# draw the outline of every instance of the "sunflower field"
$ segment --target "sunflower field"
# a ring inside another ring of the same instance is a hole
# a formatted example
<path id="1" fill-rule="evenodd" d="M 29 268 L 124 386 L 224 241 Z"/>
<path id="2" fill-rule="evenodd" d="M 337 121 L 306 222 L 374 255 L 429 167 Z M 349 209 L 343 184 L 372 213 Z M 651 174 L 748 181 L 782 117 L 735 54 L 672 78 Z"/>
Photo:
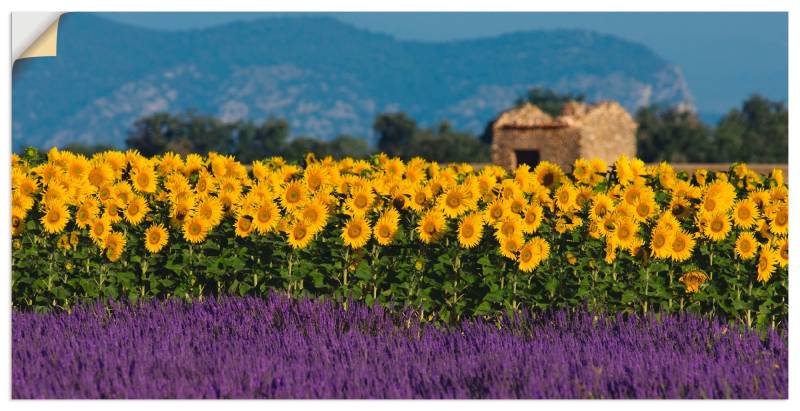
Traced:
<path id="1" fill-rule="evenodd" d="M 584 306 L 597 311 L 651 314 L 686 312 L 714 315 L 749 326 L 783 326 L 788 314 L 788 188 L 779 169 L 763 176 L 738 163 L 725 172 L 676 173 L 668 163 L 651 166 L 622 156 L 611 165 L 599 160 L 577 159 L 570 173 L 549 162 L 508 172 L 492 165 L 478 170 L 467 164 L 439 164 L 416 158 L 406 162 L 380 154 L 368 160 L 306 157 L 304 168 L 274 157 L 246 165 L 220 154 L 178 156 L 170 153 L 148 159 L 134 151 L 109 151 L 88 157 L 54 149 L 44 155 L 32 149 L 12 158 L 12 298 L 15 310 L 69 310 L 81 303 L 112 298 L 130 300 L 177 297 L 190 300 L 227 295 L 260 297 L 277 290 L 289 297 L 314 296 L 341 302 L 360 301 L 412 310 L 423 320 L 452 323 L 476 316 L 497 319 L 524 309 L 548 310 Z"/>

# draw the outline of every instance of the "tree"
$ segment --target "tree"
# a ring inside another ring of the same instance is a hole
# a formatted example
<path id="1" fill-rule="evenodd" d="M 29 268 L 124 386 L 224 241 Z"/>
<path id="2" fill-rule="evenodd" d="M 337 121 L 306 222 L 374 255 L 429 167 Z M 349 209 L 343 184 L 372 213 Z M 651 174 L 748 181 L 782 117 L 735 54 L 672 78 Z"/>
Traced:
<path id="1" fill-rule="evenodd" d="M 258 126 L 251 122 L 242 121 L 237 124 L 234 131 L 236 144 L 235 154 L 240 161 L 249 163 L 255 160 L 261 159 L 281 154 L 286 147 L 289 136 L 289 123 L 284 119 L 279 119 L 271 117 Z"/>
<path id="2" fill-rule="evenodd" d="M 675 108 L 654 105 L 638 109 L 636 116 L 636 120 L 639 126 L 637 132 L 637 156 L 646 162 L 658 162 L 662 161 L 675 162 L 707 162 L 712 147 L 711 142 L 711 129 L 701 122 L 695 113 Z"/>
<path id="3" fill-rule="evenodd" d="M 587 97 L 583 94 L 574 94 L 569 92 L 561 93 L 556 92 L 550 89 L 536 87 L 529 90 L 525 96 L 517 99 L 514 105 L 518 107 L 528 103 L 533 104 L 546 113 L 552 116 L 559 116 L 562 112 L 564 105 L 571 101 L 576 101 L 583 102 Z"/>
<path id="4" fill-rule="evenodd" d="M 716 161 L 732 162 L 737 161 L 761 163 L 784 163 L 788 161 L 788 111 L 785 103 L 771 101 L 757 94 L 749 97 L 742 105 L 741 109 L 733 109 L 722 119 L 714 133 Z"/>
<path id="5" fill-rule="evenodd" d="M 490 151 L 489 146 L 483 143 L 473 135 L 468 133 L 455 131 L 448 122 L 443 122 L 433 129 L 418 129 L 400 155 L 406 159 L 418 156 L 431 161 L 444 162 L 465 162 L 472 163 L 489 161 Z"/>
<path id="6" fill-rule="evenodd" d="M 168 113 L 157 113 L 137 120 L 126 138 L 127 147 L 139 150 L 143 155 L 152 156 L 168 151 L 185 155 L 191 153 L 206 154 L 211 151 L 223 153 L 231 152 L 233 141 L 232 137 L 234 126 L 226 124 L 211 115 L 199 115 L 193 112 L 189 112 L 181 115 L 172 115 Z"/>
<path id="7" fill-rule="evenodd" d="M 327 155 L 330 155 L 337 159 L 341 159 L 347 157 L 351 157 L 357 159 L 367 159 L 372 153 L 372 151 L 367 143 L 364 139 L 348 135 L 341 135 L 327 144 Z"/>
<path id="8" fill-rule="evenodd" d="M 407 145 L 417 129 L 417 125 L 415 121 L 407 116 L 403 112 L 397 113 L 386 113 L 378 115 L 373 124 L 373 129 L 379 135 L 378 148 L 379 150 L 386 153 L 391 156 L 396 156 L 400 155 L 404 146 Z"/>

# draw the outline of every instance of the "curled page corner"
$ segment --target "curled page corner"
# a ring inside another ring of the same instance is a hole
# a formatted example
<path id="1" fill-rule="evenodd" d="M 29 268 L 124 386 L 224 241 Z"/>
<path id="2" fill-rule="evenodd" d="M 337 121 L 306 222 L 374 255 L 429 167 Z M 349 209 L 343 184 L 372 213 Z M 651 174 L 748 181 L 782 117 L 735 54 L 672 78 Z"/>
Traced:
<path id="1" fill-rule="evenodd" d="M 57 55 L 58 27 L 61 13 L 14 13 L 12 16 L 12 23 L 13 29 L 12 36 L 14 60 L 18 59 L 38 57 L 53 57 Z"/>

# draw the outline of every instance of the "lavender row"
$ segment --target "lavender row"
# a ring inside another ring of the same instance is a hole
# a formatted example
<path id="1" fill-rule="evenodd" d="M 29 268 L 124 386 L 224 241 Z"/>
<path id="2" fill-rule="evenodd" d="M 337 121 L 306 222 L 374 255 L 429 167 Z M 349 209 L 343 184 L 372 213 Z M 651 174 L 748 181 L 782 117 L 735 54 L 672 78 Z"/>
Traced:
<path id="1" fill-rule="evenodd" d="M 379 309 L 356 304 L 345 310 L 331 302 L 290 300 L 274 295 L 266 299 L 230 298 L 190 303 L 175 301 L 150 301 L 134 306 L 116 304 L 82 307 L 70 314 L 12 313 L 12 394 L 14 398 L 787 398 L 788 386 L 787 367 L 788 345 L 785 338 L 772 330 L 762 339 L 752 331 L 735 329 L 713 320 L 687 315 L 638 318 L 599 318 L 590 313 L 556 313 L 538 318 L 505 322 L 502 327 L 474 320 L 449 329 L 424 326 Z"/>

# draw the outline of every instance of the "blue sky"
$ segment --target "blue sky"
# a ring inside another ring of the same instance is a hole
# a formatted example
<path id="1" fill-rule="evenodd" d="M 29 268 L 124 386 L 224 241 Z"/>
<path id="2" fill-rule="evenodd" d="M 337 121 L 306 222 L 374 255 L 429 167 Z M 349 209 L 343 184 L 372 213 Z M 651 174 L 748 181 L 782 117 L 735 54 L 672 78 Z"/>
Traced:
<path id="1" fill-rule="evenodd" d="M 645 44 L 667 60 L 682 68 L 700 112 L 722 113 L 739 104 L 750 94 L 756 92 L 774 99 L 786 101 L 788 93 L 788 15 L 784 13 L 324 13 L 361 28 L 390 34 L 401 39 L 425 41 L 446 41 L 496 35 L 513 31 L 567 28 L 594 30 Z M 158 30 L 183 30 L 203 28 L 239 20 L 263 18 L 287 14 L 269 13 L 98 13 L 102 16 L 117 21 Z"/>

